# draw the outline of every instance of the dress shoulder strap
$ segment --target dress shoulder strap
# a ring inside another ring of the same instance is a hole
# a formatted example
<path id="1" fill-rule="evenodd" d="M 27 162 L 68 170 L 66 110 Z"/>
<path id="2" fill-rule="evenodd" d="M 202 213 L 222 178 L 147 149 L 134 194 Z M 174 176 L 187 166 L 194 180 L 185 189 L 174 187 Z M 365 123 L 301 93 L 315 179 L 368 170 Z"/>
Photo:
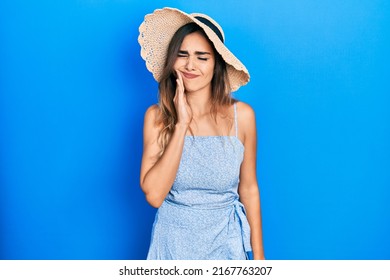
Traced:
<path id="1" fill-rule="evenodd" d="M 234 103 L 234 115 L 235 131 L 235 136 L 238 137 L 238 127 L 237 112 L 237 103 Z"/>

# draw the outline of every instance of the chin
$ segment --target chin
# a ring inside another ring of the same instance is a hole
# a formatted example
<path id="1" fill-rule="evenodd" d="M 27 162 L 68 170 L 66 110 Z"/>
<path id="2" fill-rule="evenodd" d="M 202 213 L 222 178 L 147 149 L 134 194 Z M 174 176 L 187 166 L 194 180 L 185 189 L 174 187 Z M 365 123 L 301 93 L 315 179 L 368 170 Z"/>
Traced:
<path id="1" fill-rule="evenodd" d="M 186 83 L 184 84 L 185 90 L 185 92 L 190 93 L 188 92 L 193 92 L 199 90 L 199 89 L 198 87 L 194 87 L 193 85 Z"/>
<path id="2" fill-rule="evenodd" d="M 191 93 L 204 90 L 207 87 L 188 85 L 190 84 L 185 84 L 185 90 L 187 93 Z"/>
<path id="3" fill-rule="evenodd" d="M 197 91 L 198 90 L 192 87 L 187 87 L 186 85 L 185 90 L 185 92 L 190 93 Z"/>

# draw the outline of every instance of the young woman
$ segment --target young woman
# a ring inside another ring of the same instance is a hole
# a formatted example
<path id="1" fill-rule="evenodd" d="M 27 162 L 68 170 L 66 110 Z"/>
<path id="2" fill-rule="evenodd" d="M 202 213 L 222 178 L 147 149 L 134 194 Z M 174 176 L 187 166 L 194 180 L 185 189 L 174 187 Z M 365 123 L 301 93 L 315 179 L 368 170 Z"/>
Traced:
<path id="1" fill-rule="evenodd" d="M 202 14 L 188 14 L 176 9 L 164 8 L 146 16 L 140 27 L 141 56 L 145 59 L 147 67 L 159 83 L 159 104 L 151 106 L 146 112 L 144 123 L 144 146 L 141 169 L 140 183 L 147 200 L 153 207 L 159 208 L 154 222 L 148 259 L 248 259 L 248 253 L 252 251 L 254 259 L 264 259 L 262 236 L 259 191 L 256 175 L 256 129 L 254 112 L 250 106 L 232 99 L 231 92 L 249 81 L 249 74 L 245 67 L 224 45 L 224 35 L 220 26 L 211 18 Z"/>

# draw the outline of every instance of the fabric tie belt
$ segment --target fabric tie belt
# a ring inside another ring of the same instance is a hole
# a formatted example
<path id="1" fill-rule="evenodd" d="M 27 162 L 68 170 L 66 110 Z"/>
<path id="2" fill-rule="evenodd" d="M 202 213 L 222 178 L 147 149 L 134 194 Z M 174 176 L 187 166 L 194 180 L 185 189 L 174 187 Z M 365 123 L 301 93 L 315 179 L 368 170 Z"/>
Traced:
<path id="1" fill-rule="evenodd" d="M 189 217 L 188 214 L 194 211 L 201 211 L 204 217 L 208 216 L 207 212 L 214 210 L 231 209 L 228 215 L 228 222 L 227 220 L 228 232 L 231 228 L 236 223 L 236 219 L 238 219 L 238 223 L 240 228 L 243 247 L 244 247 L 244 251 L 248 253 L 252 251 L 250 240 L 250 227 L 246 215 L 245 207 L 239 200 L 235 200 L 228 205 L 221 208 L 202 208 L 190 206 L 185 206 L 179 205 L 174 202 L 165 199 L 165 205 L 169 207 L 174 207 L 182 211 L 173 211 L 167 210 L 171 219 L 176 223 L 180 221 L 185 221 L 184 225 L 190 222 L 184 218 Z M 203 220 L 197 214 L 195 216 L 197 220 Z M 207 211 L 206 213 L 203 211 Z"/>
<path id="2" fill-rule="evenodd" d="M 249 252 L 252 251 L 250 240 L 250 228 L 246 215 L 245 209 L 243 204 L 237 200 L 233 203 L 233 208 L 230 214 L 230 219 L 229 223 L 234 222 L 234 221 L 238 216 L 241 232 L 242 240 L 245 252 Z"/>

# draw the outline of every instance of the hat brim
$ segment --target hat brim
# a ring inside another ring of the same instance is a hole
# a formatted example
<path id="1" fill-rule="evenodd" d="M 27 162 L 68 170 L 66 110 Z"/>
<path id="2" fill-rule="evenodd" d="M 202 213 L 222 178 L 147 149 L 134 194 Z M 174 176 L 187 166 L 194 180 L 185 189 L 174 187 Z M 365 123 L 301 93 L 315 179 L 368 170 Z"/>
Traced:
<path id="1" fill-rule="evenodd" d="M 195 18 L 195 14 L 187 14 L 175 8 L 156 9 L 153 13 L 146 15 L 144 20 L 139 27 L 139 34 L 138 41 L 141 46 L 141 57 L 145 60 L 147 69 L 152 73 L 156 81 L 160 81 L 163 69 L 164 69 L 168 46 L 175 32 L 182 26 L 188 23 L 193 22 L 200 26 L 205 32 L 208 37 L 213 44 L 216 50 L 223 58 L 227 65 L 227 71 L 231 88 L 231 91 L 236 91 L 239 87 L 248 83 L 250 78 L 249 72 L 243 64 L 233 54 L 218 37 L 214 31 L 204 23 Z"/>

